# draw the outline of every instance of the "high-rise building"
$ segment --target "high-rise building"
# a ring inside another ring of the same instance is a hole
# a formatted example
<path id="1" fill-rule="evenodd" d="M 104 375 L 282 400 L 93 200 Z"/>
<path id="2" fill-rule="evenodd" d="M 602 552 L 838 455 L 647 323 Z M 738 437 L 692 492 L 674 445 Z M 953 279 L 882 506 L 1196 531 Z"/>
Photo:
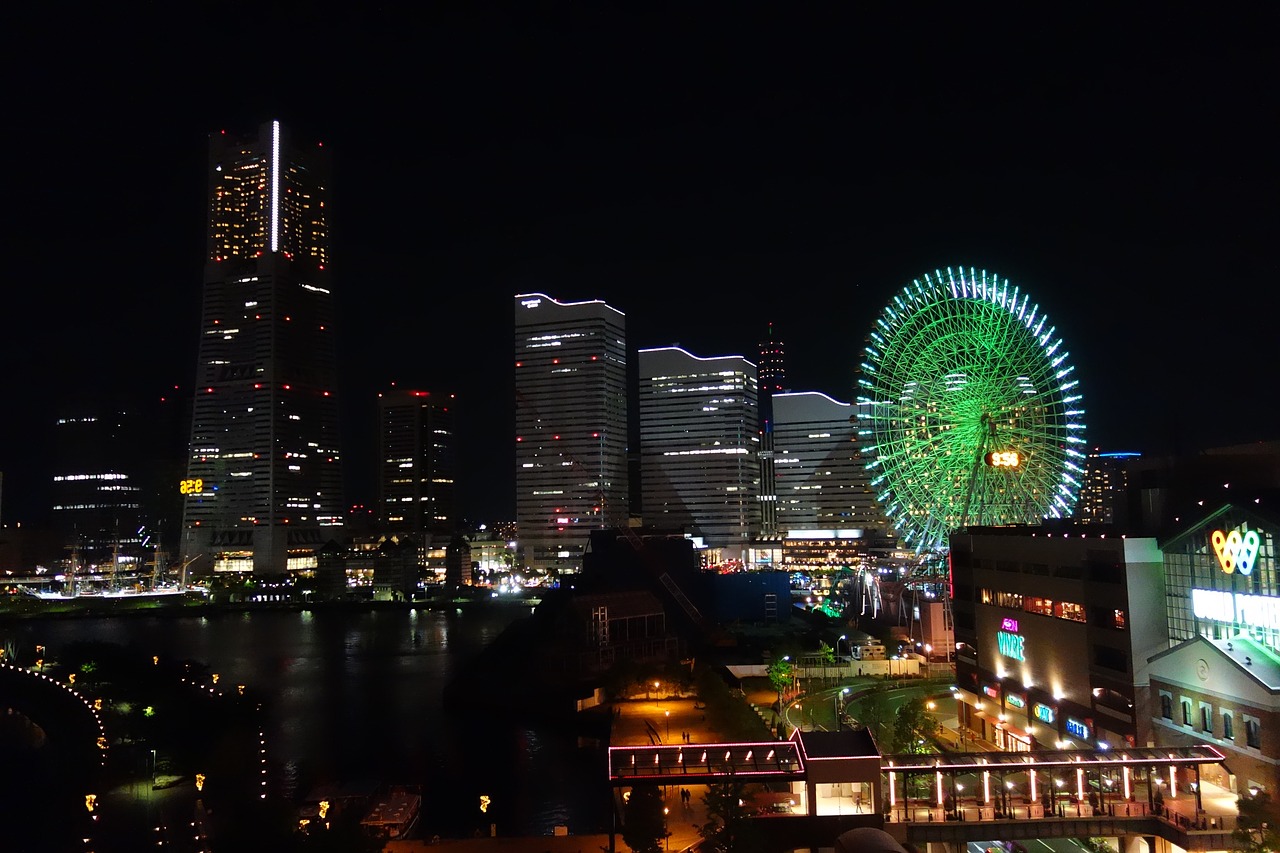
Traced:
<path id="1" fill-rule="evenodd" d="M 134 438 L 139 432 L 138 411 L 109 401 L 93 402 L 81 400 L 60 412 L 54 424 L 56 471 L 53 478 L 53 529 L 77 569 L 114 563 L 137 567 L 141 554 L 139 529 L 142 525 L 141 488 L 138 473 L 141 461 Z"/>
<path id="2" fill-rule="evenodd" d="M 747 563 L 751 541 L 759 530 L 759 416 L 756 366 L 739 355 L 701 358 L 675 346 L 638 351 L 641 478 L 646 524 L 664 528 L 683 528 L 686 534 L 702 540 L 708 563 Z"/>
<path id="3" fill-rule="evenodd" d="M 386 532 L 411 534 L 424 546 L 434 537 L 448 537 L 453 534 L 456 521 L 455 494 L 456 450 L 454 426 L 454 395 L 434 395 L 428 391 L 396 389 L 379 395 L 378 478 L 378 510 L 380 527 Z"/>
<path id="4" fill-rule="evenodd" d="M 866 534 L 885 535 L 888 523 L 874 496 L 857 437 L 855 407 L 818 392 L 793 392 L 773 395 L 776 486 L 779 530 L 792 536 L 799 530 L 862 530 Z"/>
<path id="5" fill-rule="evenodd" d="M 329 164 L 324 147 L 295 145 L 278 120 L 262 125 L 256 135 L 240 137 L 221 132 L 210 136 L 208 167 L 208 226 L 201 326 L 187 474 L 180 487 L 185 495 L 182 558 L 194 572 L 249 572 L 268 576 L 314 567 L 316 550 L 341 534 L 343 498 L 339 433 L 334 305 L 329 268 L 328 198 Z"/>
<path id="6" fill-rule="evenodd" d="M 774 338 L 772 322 L 770 323 L 768 338 L 759 345 L 758 375 L 761 443 L 759 452 L 760 472 L 760 511 L 761 515 L 760 536 L 761 540 L 774 540 L 778 539 L 776 478 L 774 463 L 774 412 L 772 402 L 773 395 L 785 391 L 785 348 L 783 342 Z"/>
<path id="7" fill-rule="evenodd" d="M 562 302 L 540 293 L 515 295 L 514 304 L 516 506 L 518 533 L 525 568 L 566 574 L 579 572 L 592 529 L 629 524 L 627 464 L 628 425 L 626 315 L 599 300 Z"/>
<path id="8" fill-rule="evenodd" d="M 1095 451 L 1087 456 L 1084 480 L 1075 510 L 1075 518 L 1083 524 L 1122 524 L 1127 520 L 1125 511 L 1128 492 L 1127 462 L 1140 458 L 1139 453 L 1127 452 L 1117 452 L 1103 453 Z"/>

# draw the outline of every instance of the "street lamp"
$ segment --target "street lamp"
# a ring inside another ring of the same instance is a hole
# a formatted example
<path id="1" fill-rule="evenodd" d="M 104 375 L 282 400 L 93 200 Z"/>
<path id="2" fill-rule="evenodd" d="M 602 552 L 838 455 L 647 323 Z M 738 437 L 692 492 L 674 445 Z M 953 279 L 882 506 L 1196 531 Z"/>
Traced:
<path id="1" fill-rule="evenodd" d="M 663 813 L 664 811 L 664 849 L 669 851 L 669 844 L 670 832 L 668 828 L 668 823 L 669 807 L 664 806 Z"/>
<path id="2" fill-rule="evenodd" d="M 669 742 L 669 730 L 670 714 L 669 710 L 664 712 L 665 720 L 666 738 Z"/>

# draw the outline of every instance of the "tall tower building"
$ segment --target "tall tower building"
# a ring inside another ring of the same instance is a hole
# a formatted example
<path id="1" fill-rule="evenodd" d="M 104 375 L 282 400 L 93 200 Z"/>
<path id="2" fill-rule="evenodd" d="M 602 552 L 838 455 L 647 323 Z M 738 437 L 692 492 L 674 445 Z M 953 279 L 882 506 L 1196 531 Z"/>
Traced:
<path id="1" fill-rule="evenodd" d="M 59 413 L 54 425 L 56 472 L 53 478 L 53 529 L 63 547 L 71 549 L 76 569 L 109 563 L 137 565 L 140 557 L 140 537 L 137 531 L 143 522 L 139 471 L 142 461 L 135 441 L 143 426 L 138 421 L 138 412 L 113 401 L 78 401 Z"/>
<path id="2" fill-rule="evenodd" d="M 785 391 L 785 348 L 783 342 L 774 338 L 773 324 L 769 323 L 768 338 L 759 345 L 758 373 L 761 441 L 759 453 L 760 467 L 760 539 L 765 540 L 776 540 L 779 535 L 777 520 L 777 501 L 774 460 L 774 412 L 772 404 L 773 395 Z"/>
<path id="3" fill-rule="evenodd" d="M 855 408 L 817 391 L 775 394 L 773 401 L 776 424 L 774 429 L 779 529 L 793 537 L 798 531 L 856 531 L 885 535 L 889 525 L 875 498 L 857 440 Z M 821 534 L 801 538 L 841 538 Z"/>
<path id="4" fill-rule="evenodd" d="M 378 511 L 380 527 L 386 531 L 412 534 L 424 546 L 434 537 L 447 537 L 453 535 L 456 521 L 455 495 L 456 451 L 454 424 L 454 395 L 434 395 L 426 391 L 396 389 L 379 395 Z"/>
<path id="5" fill-rule="evenodd" d="M 740 356 L 700 358 L 676 346 L 638 351 L 641 476 L 646 523 L 661 527 L 683 527 L 687 534 L 701 538 L 710 562 L 723 563 L 748 560 L 751 541 L 759 530 L 759 416 L 756 366 Z"/>
<path id="6" fill-rule="evenodd" d="M 1103 453 L 1096 451 L 1087 456 L 1085 475 L 1074 515 L 1077 521 L 1087 524 L 1121 524 L 1127 521 L 1128 479 L 1127 463 L 1141 457 L 1137 452 L 1119 452 Z"/>
<path id="7" fill-rule="evenodd" d="M 239 137 L 222 132 L 210 136 L 208 171 L 208 226 L 201 326 L 184 504 L 182 558 L 194 572 L 250 572 L 268 576 L 314 567 L 316 550 L 341 534 L 343 506 L 333 296 L 330 283 L 328 217 L 329 164 L 324 147 L 296 145 L 278 121 L 263 124 L 256 135 Z"/>
<path id="8" fill-rule="evenodd" d="M 629 522 L 627 466 L 628 414 L 625 315 L 601 301 L 561 302 L 538 292 L 514 297 L 514 338 L 516 413 L 515 457 L 518 536 L 526 568 L 559 573 L 579 573 L 591 529 L 624 526 Z"/>

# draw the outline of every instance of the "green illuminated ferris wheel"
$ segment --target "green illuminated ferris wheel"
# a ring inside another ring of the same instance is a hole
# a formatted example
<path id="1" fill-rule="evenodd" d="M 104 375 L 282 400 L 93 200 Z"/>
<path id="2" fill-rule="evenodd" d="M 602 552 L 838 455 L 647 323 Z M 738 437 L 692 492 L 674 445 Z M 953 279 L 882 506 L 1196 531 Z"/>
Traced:
<path id="1" fill-rule="evenodd" d="M 1083 475 L 1084 447 L 1081 396 L 1067 352 L 1045 314 L 1019 288 L 987 272 L 949 268 L 913 281 L 890 300 L 869 334 L 859 377 L 859 437 L 864 441 L 877 497 L 896 527 L 901 542 L 918 554 L 945 549 L 949 532 L 965 526 L 1035 523 L 1046 517 L 1067 517 L 1073 512 Z"/>

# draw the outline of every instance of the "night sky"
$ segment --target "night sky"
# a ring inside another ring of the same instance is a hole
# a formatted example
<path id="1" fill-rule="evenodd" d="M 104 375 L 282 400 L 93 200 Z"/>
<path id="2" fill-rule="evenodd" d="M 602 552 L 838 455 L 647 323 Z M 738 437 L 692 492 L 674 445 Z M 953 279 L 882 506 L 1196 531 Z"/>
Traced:
<path id="1" fill-rule="evenodd" d="M 913 278 L 946 265 L 990 270 L 1026 290 L 1057 325 L 1080 375 L 1091 447 L 1153 453 L 1275 438 L 1278 190 L 1276 155 L 1277 14 L 1268 7 L 864 4 L 422 4 L 332 15 L 302 3 L 149 5 L 144 15 L 107 4 L 9 12 L 4 47 L 6 253 L 0 441 L 6 523 L 46 515 L 52 465 L 45 446 L 57 401 L 92 389 L 125 388 L 157 396 L 193 381 L 205 226 L 206 136 L 279 118 L 301 139 L 322 139 L 334 155 L 332 268 L 339 307 L 350 502 L 372 502 L 375 393 L 392 383 L 459 395 L 463 514 L 486 521 L 512 517 L 512 295 L 535 290 L 563 300 L 600 298 L 626 313 L 633 348 L 678 343 L 699 356 L 742 354 L 752 359 L 770 321 L 787 348 L 789 385 L 852 401 L 864 336 L 887 300 Z"/>

